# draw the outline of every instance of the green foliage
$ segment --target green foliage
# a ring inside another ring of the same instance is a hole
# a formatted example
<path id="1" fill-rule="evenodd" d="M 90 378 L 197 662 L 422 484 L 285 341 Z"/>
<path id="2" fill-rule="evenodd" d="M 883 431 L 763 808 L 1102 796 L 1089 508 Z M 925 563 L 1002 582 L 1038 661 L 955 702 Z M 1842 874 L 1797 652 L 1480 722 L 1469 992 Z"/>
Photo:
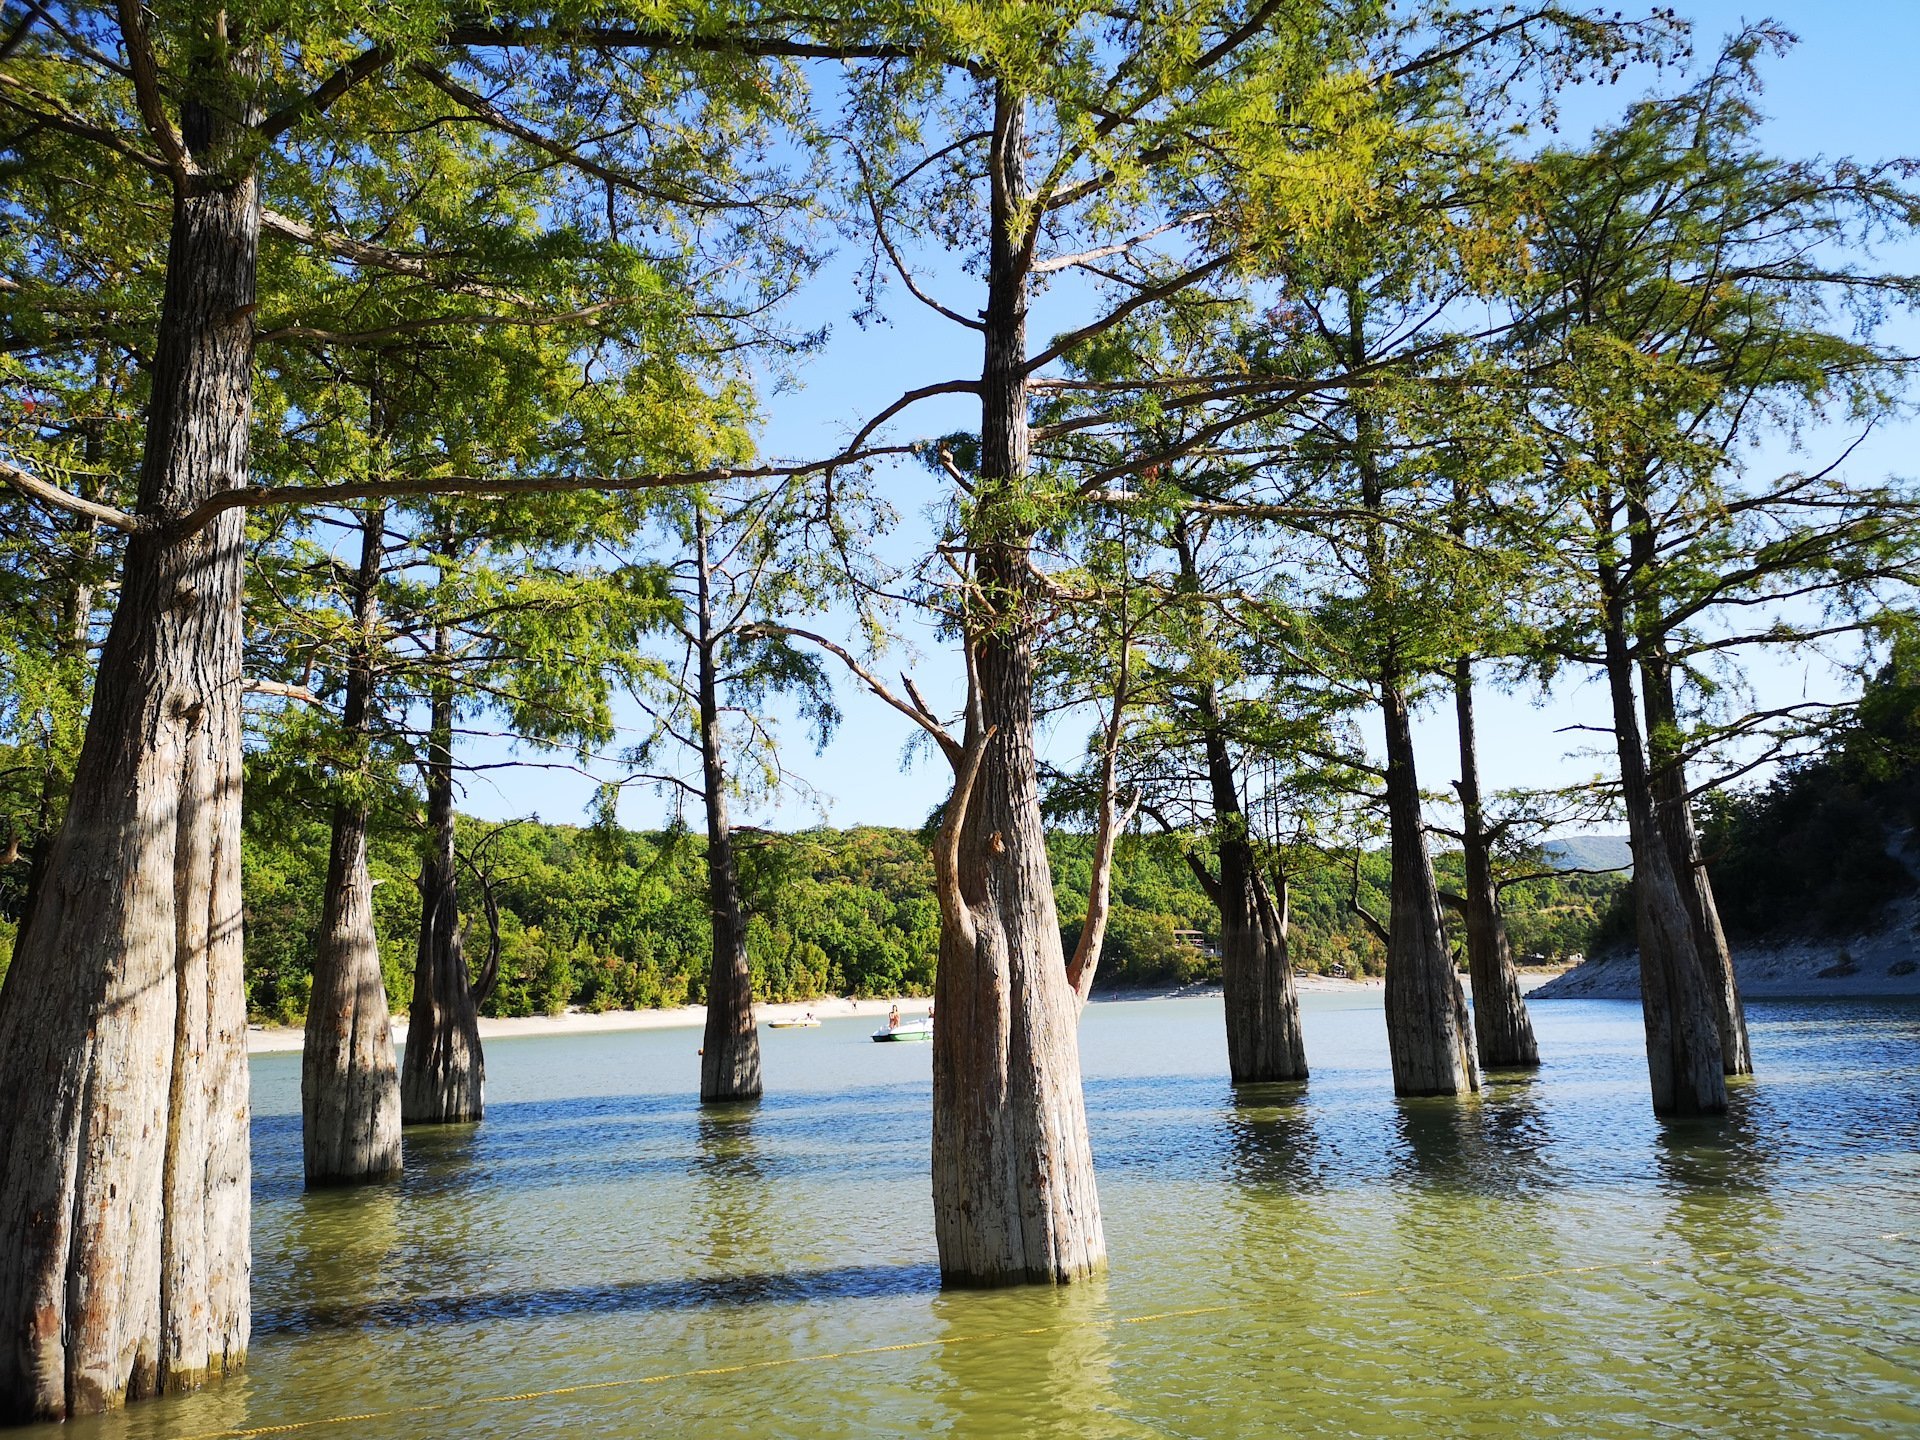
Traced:
<path id="1" fill-rule="evenodd" d="M 1886 666 L 1870 684 L 1852 720 L 1821 753 L 1784 770 L 1763 787 L 1709 797 L 1703 839 L 1724 924 L 1733 935 L 1849 935 L 1873 927 L 1889 901 L 1920 889 L 1901 853 L 1920 820 L 1920 657 L 1908 636 L 1900 638 Z"/>
<path id="2" fill-rule="evenodd" d="M 486 833 L 503 922 L 501 977 L 486 1014 L 512 1015 L 684 1005 L 701 1001 L 710 957 L 703 842 L 685 832 L 617 833 L 534 823 L 495 826 L 461 818 L 458 845 L 469 852 Z M 862 826 L 759 838 L 740 852 L 755 998 L 765 1001 L 931 992 L 938 946 L 938 915 L 927 841 L 914 831 Z M 248 1004 L 255 1018 L 289 1023 L 304 1011 L 326 859 L 327 829 L 321 822 L 280 823 L 254 806 L 244 844 Z M 1218 942 L 1217 915 L 1181 856 L 1179 836 L 1125 838 L 1115 860 L 1113 914 L 1101 969 L 1103 988 L 1218 981 L 1218 961 L 1176 938 L 1175 931 L 1198 931 L 1208 946 Z M 1381 973 L 1383 956 L 1349 909 L 1350 870 L 1342 857 L 1318 857 L 1299 867 L 1292 880 L 1293 963 L 1304 972 Z M 376 921 L 391 1003 L 402 1010 L 410 998 L 412 956 L 419 919 L 416 836 L 405 825 L 389 823 L 371 836 Z M 1515 950 L 1558 957 L 1589 949 L 1591 926 L 1619 881 L 1611 877 L 1562 877 L 1519 885 L 1509 896 Z M 1089 838 L 1057 831 L 1050 839 L 1058 909 L 1069 954 L 1085 914 Z M 470 955 L 485 946 L 485 921 L 476 902 L 464 918 Z M 1363 855 L 1363 878 L 1376 887 L 1388 878 L 1384 854 Z M 1458 886 L 1457 856 L 1438 860 L 1442 884 Z"/>

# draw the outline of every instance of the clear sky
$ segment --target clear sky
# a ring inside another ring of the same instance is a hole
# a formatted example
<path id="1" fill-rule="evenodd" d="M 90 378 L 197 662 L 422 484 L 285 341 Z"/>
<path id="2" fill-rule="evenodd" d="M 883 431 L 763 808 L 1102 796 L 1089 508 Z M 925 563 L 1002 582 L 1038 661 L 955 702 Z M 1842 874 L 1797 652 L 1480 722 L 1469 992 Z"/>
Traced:
<path id="1" fill-rule="evenodd" d="M 1779 155 L 1883 159 L 1920 152 L 1920 0 L 1778 0 L 1769 7 L 1715 0 L 1680 0 L 1676 9 L 1694 25 L 1696 56 L 1709 58 L 1721 39 L 1744 21 L 1771 18 L 1801 37 L 1793 51 L 1764 65 L 1769 144 Z M 978 374 L 978 354 L 952 326 L 894 292 L 887 325 L 863 329 L 850 318 L 857 303 L 850 265 L 838 265 L 816 280 L 795 319 L 806 326 L 831 325 L 827 346 L 809 360 L 801 390 L 771 398 L 763 446 L 770 455 L 827 454 L 859 421 L 909 387 Z M 844 725 L 826 751 L 815 757 L 797 726 L 789 727 L 791 767 L 820 792 L 830 824 L 918 824 L 945 795 L 949 778 L 944 762 L 920 749 L 915 764 L 901 768 L 912 726 L 881 703 L 847 685 L 843 691 Z M 1569 680 L 1551 696 L 1484 694 L 1479 701 L 1484 782 L 1495 787 L 1565 784 L 1612 767 L 1594 751 L 1595 738 L 1564 727 L 1605 723 L 1606 701 L 1600 686 Z M 470 813 L 499 819 L 532 814 L 561 823 L 581 820 L 593 786 L 586 778 L 549 770 L 495 770 L 471 780 L 461 806 Z M 896 558 L 914 553 L 927 535 L 923 512 L 943 494 L 936 478 L 913 465 L 881 477 L 882 488 L 902 514 L 901 530 L 881 543 Z M 910 625 L 893 669 L 910 667 L 935 704 L 959 701 L 957 661 L 926 630 Z M 1920 424 L 1886 426 L 1855 453 L 1849 467 L 1864 479 L 1920 470 Z M 1816 660 L 1770 662 L 1756 670 L 1755 687 L 1767 702 L 1800 695 L 1829 699 L 1841 693 L 1838 678 Z M 1439 790 L 1457 773 L 1450 706 L 1429 707 L 1416 728 L 1424 785 Z M 1620 87 L 1593 89 L 1564 98 L 1560 131 L 1571 142 L 1614 115 L 1651 77 L 1632 77 Z M 977 428 L 977 407 L 965 397 L 947 397 L 914 410 L 894 430 L 903 439 Z M 638 791 L 625 795 L 620 814 L 629 826 L 652 826 L 666 813 L 659 797 Z M 1042 739 L 1055 758 L 1065 764 L 1084 746 L 1084 728 L 1076 723 Z M 791 803 L 762 819 L 785 829 L 822 818 L 816 808 Z M 1811 436 L 1806 459 L 1830 460 L 1850 436 Z M 1036 337 L 1054 331 L 1043 302 L 1030 330 Z M 1920 326 L 1904 324 L 1911 350 L 1920 349 Z M 974 309 L 963 291 L 954 308 Z"/>

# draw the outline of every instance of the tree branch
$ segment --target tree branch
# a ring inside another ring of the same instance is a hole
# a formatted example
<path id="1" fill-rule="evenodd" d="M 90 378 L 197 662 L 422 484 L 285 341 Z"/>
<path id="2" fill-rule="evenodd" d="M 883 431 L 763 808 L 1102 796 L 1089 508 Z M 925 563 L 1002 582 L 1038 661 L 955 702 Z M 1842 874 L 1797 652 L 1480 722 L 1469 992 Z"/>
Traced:
<path id="1" fill-rule="evenodd" d="M 104 525 L 130 535 L 146 533 L 154 528 L 151 521 L 104 504 L 79 497 L 51 484 L 4 460 L 0 460 L 0 479 L 23 494 L 40 502 Z"/>
<path id="2" fill-rule="evenodd" d="M 339 98 L 355 85 L 375 75 L 392 60 L 392 52 L 388 47 L 376 44 L 337 70 L 312 91 L 265 118 L 256 131 L 262 138 L 271 140 L 310 116 L 322 114 Z"/>

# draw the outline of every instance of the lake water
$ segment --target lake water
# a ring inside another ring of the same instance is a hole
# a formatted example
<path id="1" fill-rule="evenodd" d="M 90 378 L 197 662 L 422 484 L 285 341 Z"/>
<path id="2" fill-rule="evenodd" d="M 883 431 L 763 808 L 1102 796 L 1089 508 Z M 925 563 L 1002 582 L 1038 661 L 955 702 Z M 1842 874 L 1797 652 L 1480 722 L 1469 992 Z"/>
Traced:
<path id="1" fill-rule="evenodd" d="M 1100 1003 L 1084 1018 L 1083 1059 L 1112 1267 L 1105 1281 L 1068 1290 L 940 1291 L 927 1194 L 929 1051 L 871 1044 L 869 1020 L 763 1033 L 768 1097 L 755 1108 L 703 1114 L 695 1103 L 697 1030 L 492 1042 L 486 1122 L 449 1132 L 409 1132 L 405 1180 L 356 1192 L 302 1192 L 297 1055 L 255 1059 L 255 1334 L 246 1375 L 210 1391 L 44 1432 L 69 1437 L 351 1436 L 1052 1437 L 1920 1435 L 1920 1004 L 1758 1001 L 1749 1008 L 1760 1078 L 1737 1086 L 1724 1120 L 1661 1124 L 1649 1112 L 1637 1004 L 1599 1001 L 1536 1004 L 1544 1069 L 1465 1102 L 1393 1099 L 1378 993 L 1303 996 L 1312 1081 L 1234 1091 L 1227 1083 L 1218 999 Z"/>

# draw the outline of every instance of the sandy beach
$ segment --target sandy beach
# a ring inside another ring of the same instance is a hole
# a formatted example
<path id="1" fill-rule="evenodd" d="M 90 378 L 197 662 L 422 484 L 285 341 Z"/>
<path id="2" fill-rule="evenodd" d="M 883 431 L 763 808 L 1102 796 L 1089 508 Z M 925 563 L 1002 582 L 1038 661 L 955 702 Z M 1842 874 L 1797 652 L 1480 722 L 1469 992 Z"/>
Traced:
<path id="1" fill-rule="evenodd" d="M 552 1016 L 481 1018 L 478 1025 L 482 1039 L 580 1034 L 653 1029 L 702 1027 L 707 1007 L 696 1005 L 675 1008 L 594 1012 L 575 1010 Z M 809 1013 L 822 1020 L 855 1017 L 884 1018 L 895 1003 L 905 1020 L 925 1015 L 933 1003 L 929 996 L 859 999 L 828 997 L 807 1001 L 755 1004 L 755 1015 L 761 1025 L 800 1018 Z M 248 1032 L 248 1051 L 253 1054 L 299 1052 L 304 1041 L 301 1027 L 252 1025 Z M 1218 983 L 1167 989 L 1156 988 L 1096 994 L 1093 1003 L 1123 1003 L 1134 1000 L 1218 995 Z M 1317 976 L 1295 977 L 1299 990 L 1350 992 L 1382 987 L 1379 978 L 1353 981 Z M 404 1042 L 408 1028 L 405 1016 L 393 1019 L 394 1040 Z"/>

